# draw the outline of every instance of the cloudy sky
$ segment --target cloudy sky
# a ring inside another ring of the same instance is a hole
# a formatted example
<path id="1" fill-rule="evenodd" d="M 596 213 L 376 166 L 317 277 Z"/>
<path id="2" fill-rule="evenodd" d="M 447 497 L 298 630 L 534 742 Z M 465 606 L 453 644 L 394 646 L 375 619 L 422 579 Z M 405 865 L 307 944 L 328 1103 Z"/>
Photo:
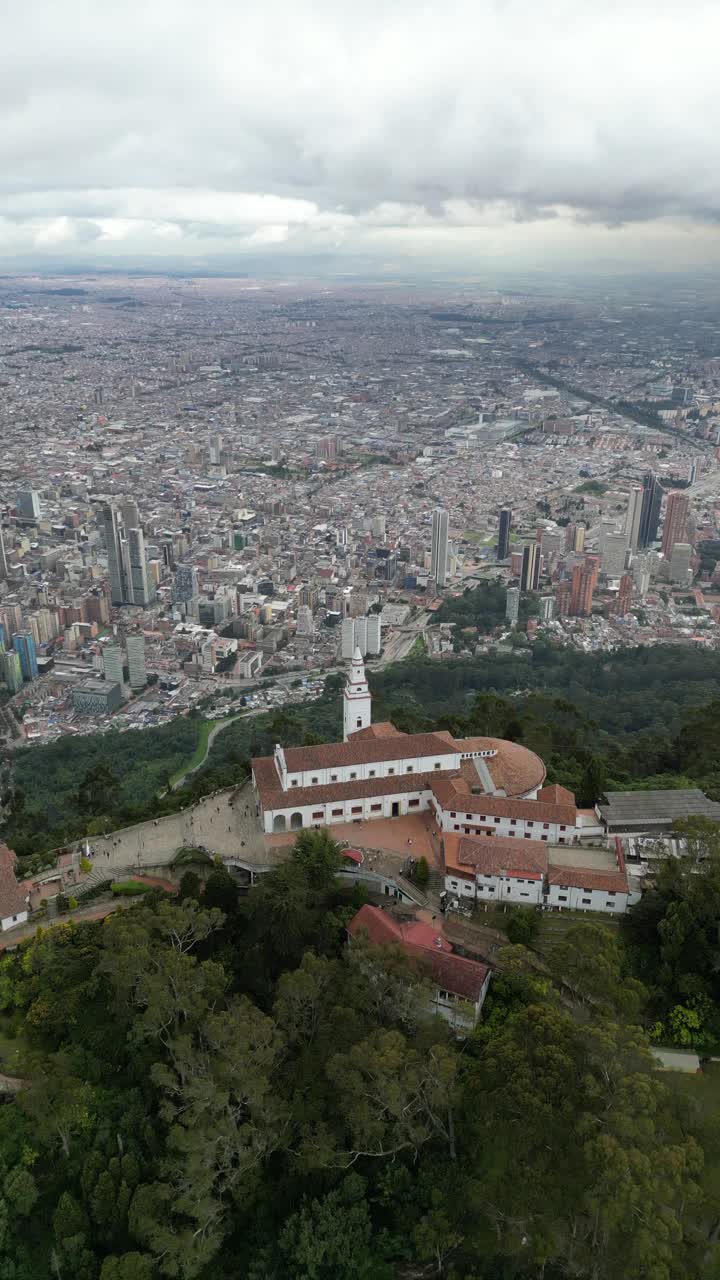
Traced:
<path id="1" fill-rule="evenodd" d="M 357 255 L 381 265 L 404 263 L 484 269 L 491 265 L 720 266 L 720 5 L 714 0 L 271 0 L 0 0 L 0 259 L 109 262 L 161 255 L 195 261 L 231 256 L 251 264 L 253 256 Z"/>

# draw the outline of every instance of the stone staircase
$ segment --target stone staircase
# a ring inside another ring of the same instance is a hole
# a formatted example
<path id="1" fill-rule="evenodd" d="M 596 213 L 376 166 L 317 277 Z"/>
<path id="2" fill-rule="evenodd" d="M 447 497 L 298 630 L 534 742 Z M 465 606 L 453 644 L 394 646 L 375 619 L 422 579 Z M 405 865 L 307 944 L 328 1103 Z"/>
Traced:
<path id="1" fill-rule="evenodd" d="M 67 896 L 73 896 L 79 901 L 94 889 L 104 884 L 109 885 L 115 878 L 111 869 L 107 867 L 94 866 L 86 879 L 79 884 L 67 890 Z"/>

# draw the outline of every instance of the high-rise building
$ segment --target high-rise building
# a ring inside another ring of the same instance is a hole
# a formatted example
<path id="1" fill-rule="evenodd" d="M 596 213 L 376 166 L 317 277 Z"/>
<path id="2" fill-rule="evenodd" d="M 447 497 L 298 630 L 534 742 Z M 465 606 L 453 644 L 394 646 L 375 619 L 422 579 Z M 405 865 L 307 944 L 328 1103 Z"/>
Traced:
<path id="1" fill-rule="evenodd" d="M 142 690 L 147 683 L 147 678 L 145 652 L 145 639 L 142 633 L 127 636 L 126 643 L 128 662 L 130 688 L 134 691 Z"/>
<path id="2" fill-rule="evenodd" d="M 564 580 L 558 584 L 555 594 L 556 613 L 559 618 L 566 617 L 570 614 L 572 597 L 572 585 L 570 581 Z"/>
<path id="3" fill-rule="evenodd" d="M 639 486 L 633 486 L 630 492 L 625 527 L 625 532 L 628 544 L 633 552 L 637 550 L 639 541 L 644 490 Z"/>
<path id="4" fill-rule="evenodd" d="M 8 575 L 8 569 L 7 560 L 2 529 L 0 526 L 0 581 L 7 579 Z"/>
<path id="5" fill-rule="evenodd" d="M 509 540 L 511 527 L 512 515 L 511 509 L 501 509 L 499 519 L 497 551 L 497 560 L 502 561 L 507 560 L 509 553 Z"/>
<path id="6" fill-rule="evenodd" d="M 672 548 L 670 563 L 670 577 L 672 582 L 686 586 L 691 582 L 692 573 L 690 564 L 692 549 L 689 543 L 675 542 Z"/>
<path id="7" fill-rule="evenodd" d="M 192 565 L 178 565 L 174 575 L 172 593 L 172 599 L 174 603 L 187 603 L 198 597 L 199 593 L 197 571 Z"/>
<path id="8" fill-rule="evenodd" d="M 630 611 L 633 586 L 633 578 L 630 573 L 626 573 L 621 576 L 619 583 L 617 596 L 611 607 L 611 611 L 614 615 L 622 617 L 626 616 Z"/>
<path id="9" fill-rule="evenodd" d="M 372 614 L 361 617 L 347 617 L 343 619 L 341 637 L 341 652 L 344 659 L 352 658 L 357 649 L 363 658 L 367 655 L 374 656 L 381 652 L 381 621 L 380 614 Z"/>
<path id="10" fill-rule="evenodd" d="M 678 491 L 674 491 L 668 494 L 662 537 L 662 556 L 670 560 L 673 546 L 677 543 L 682 543 L 686 541 L 689 500 L 685 494 Z"/>
<path id="11" fill-rule="evenodd" d="M 381 615 L 378 613 L 368 615 L 367 623 L 367 651 L 369 655 L 375 656 L 380 654 L 382 645 L 381 636 Z"/>
<path id="12" fill-rule="evenodd" d="M 536 543 L 524 546 L 522 556 L 521 587 L 522 591 L 535 591 L 538 587 L 540 570 L 541 552 L 540 544 Z"/>
<path id="13" fill-rule="evenodd" d="M 555 599 L 551 596 L 542 596 L 540 602 L 540 620 L 546 623 L 553 620 L 555 609 Z"/>
<path id="14" fill-rule="evenodd" d="M 123 503 L 120 510 L 110 505 L 103 508 L 102 518 L 108 555 L 108 567 L 111 589 L 112 604 L 133 604 L 146 607 L 154 598 L 154 589 L 149 583 L 143 531 L 140 526 L 136 503 L 128 501 Z"/>
<path id="15" fill-rule="evenodd" d="M 573 570 L 571 585 L 570 615 L 580 617 L 589 616 L 592 610 L 593 595 L 598 575 L 598 561 L 596 557 L 587 557 L 585 563 L 577 564 Z"/>
<path id="16" fill-rule="evenodd" d="M 16 693 L 23 687 L 23 677 L 20 656 L 14 649 L 0 654 L 0 675 L 11 693 Z"/>
<path id="17" fill-rule="evenodd" d="M 613 531 L 603 534 L 601 545 L 601 559 L 603 571 L 607 577 L 619 577 L 625 569 L 628 546 L 628 538 L 626 533 Z"/>
<path id="18" fill-rule="evenodd" d="M 31 630 L 19 632 L 13 636 L 13 646 L 19 657 L 23 680 L 28 681 L 38 678 L 38 670 L 35 644 Z"/>
<path id="19" fill-rule="evenodd" d="M 110 683 L 118 683 L 122 689 L 124 683 L 123 658 L 123 652 L 120 644 L 107 644 L 103 649 L 103 669 L 106 681 Z"/>
<path id="20" fill-rule="evenodd" d="M 36 491 L 29 487 L 19 490 L 16 501 L 16 510 L 19 519 L 26 521 L 37 521 L 40 517 L 40 504 L 39 497 Z"/>
<path id="21" fill-rule="evenodd" d="M 431 574 L 434 578 L 438 588 L 445 587 L 447 580 L 448 536 L 449 517 L 447 511 L 438 507 L 433 513 L 432 520 L 431 567 Z"/>
<path id="22" fill-rule="evenodd" d="M 296 635 L 299 637 L 311 637 L 314 633 L 313 611 L 308 605 L 303 604 L 298 607 L 296 627 Z"/>
<path id="23" fill-rule="evenodd" d="M 513 624 L 517 623 L 519 615 L 519 611 L 520 597 L 521 593 L 519 587 L 509 587 L 506 593 L 506 618 Z"/>
<path id="24" fill-rule="evenodd" d="M 647 472 L 643 479 L 643 499 L 639 531 L 638 548 L 644 549 L 651 545 L 658 538 L 658 527 L 663 494 L 663 490 L 656 477 L 652 472 Z"/>

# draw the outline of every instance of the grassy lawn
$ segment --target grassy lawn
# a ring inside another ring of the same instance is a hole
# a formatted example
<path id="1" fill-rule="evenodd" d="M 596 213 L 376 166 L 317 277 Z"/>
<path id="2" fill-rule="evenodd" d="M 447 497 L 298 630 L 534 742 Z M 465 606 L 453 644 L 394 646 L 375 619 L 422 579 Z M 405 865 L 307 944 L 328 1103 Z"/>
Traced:
<path id="1" fill-rule="evenodd" d="M 486 535 L 478 531 L 467 529 L 463 532 L 462 539 L 473 544 L 488 545 L 490 540 Z"/>
<path id="2" fill-rule="evenodd" d="M 206 755 L 209 737 L 214 727 L 223 722 L 222 720 L 203 720 L 199 727 L 198 743 L 192 757 L 178 770 L 170 778 L 170 785 L 174 786 L 181 778 L 202 763 Z"/>

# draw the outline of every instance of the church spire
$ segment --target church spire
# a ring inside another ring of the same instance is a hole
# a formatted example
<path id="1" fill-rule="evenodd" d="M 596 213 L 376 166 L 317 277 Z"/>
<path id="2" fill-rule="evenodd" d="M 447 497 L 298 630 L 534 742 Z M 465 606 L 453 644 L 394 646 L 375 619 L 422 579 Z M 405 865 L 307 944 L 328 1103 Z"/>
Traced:
<path id="1" fill-rule="evenodd" d="M 367 728 L 371 722 L 371 697 L 365 673 L 363 659 L 359 647 L 356 647 L 346 681 L 343 698 L 343 715 L 344 741 L 361 729 Z"/>

